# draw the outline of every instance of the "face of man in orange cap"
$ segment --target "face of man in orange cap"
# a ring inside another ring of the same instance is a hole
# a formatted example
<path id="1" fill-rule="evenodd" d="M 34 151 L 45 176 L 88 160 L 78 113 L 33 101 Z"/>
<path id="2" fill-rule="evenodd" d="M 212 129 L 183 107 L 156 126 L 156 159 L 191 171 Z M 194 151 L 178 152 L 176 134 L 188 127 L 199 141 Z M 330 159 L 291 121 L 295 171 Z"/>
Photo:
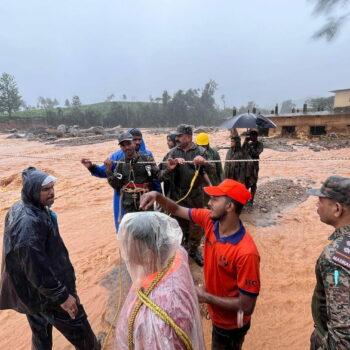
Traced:
<path id="1" fill-rule="evenodd" d="M 216 220 L 222 219 L 230 212 L 234 212 L 238 216 L 239 216 L 244 205 L 247 201 L 251 199 L 251 195 L 244 185 L 236 181 L 230 179 L 226 179 L 221 183 L 217 186 L 204 187 L 204 191 L 211 197 L 208 203 L 211 210 L 211 219 Z"/>

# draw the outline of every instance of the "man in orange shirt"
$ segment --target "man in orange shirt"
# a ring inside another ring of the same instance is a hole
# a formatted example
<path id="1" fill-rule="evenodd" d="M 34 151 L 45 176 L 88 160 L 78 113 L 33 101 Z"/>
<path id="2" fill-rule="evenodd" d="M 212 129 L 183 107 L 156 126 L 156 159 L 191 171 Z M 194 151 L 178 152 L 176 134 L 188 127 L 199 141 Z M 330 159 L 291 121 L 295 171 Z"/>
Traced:
<path id="1" fill-rule="evenodd" d="M 204 255 L 204 272 L 205 288 L 197 287 L 197 295 L 200 303 L 207 303 L 208 311 L 213 323 L 212 340 L 212 350 L 241 350 L 245 335 L 250 327 L 250 319 L 255 307 L 257 297 L 260 290 L 260 276 L 259 272 L 260 256 L 251 235 L 247 232 L 239 218 L 242 208 L 251 197 L 250 193 L 244 185 L 230 179 L 227 179 L 217 186 L 204 187 L 204 191 L 210 196 L 209 206 L 211 210 L 203 209 L 185 208 L 156 192 L 150 192 L 141 197 L 140 207 L 147 210 L 156 200 L 167 212 L 184 219 L 191 220 L 196 224 L 204 228 L 205 232 Z"/>

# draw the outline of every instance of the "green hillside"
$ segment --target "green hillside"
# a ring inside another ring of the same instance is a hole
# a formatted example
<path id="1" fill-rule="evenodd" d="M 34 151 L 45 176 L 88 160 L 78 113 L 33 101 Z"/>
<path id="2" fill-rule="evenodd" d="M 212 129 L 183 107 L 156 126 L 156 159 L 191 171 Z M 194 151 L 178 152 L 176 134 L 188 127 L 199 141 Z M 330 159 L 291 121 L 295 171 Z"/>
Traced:
<path id="1" fill-rule="evenodd" d="M 82 105 L 78 108 L 83 112 L 90 109 L 102 114 L 103 117 L 107 117 L 107 116 L 110 111 L 113 104 L 117 104 L 126 109 L 128 109 L 133 112 L 139 112 L 145 106 L 153 103 L 147 102 L 137 102 L 119 101 L 114 102 L 104 102 Z M 59 113 L 59 112 L 66 116 L 72 114 L 76 107 L 58 107 L 51 109 L 41 109 L 29 110 L 13 112 L 13 116 L 10 118 L 45 118 L 49 112 Z M 11 119 L 7 116 L 9 115 L 0 114 L 0 120 L 2 121 Z"/>

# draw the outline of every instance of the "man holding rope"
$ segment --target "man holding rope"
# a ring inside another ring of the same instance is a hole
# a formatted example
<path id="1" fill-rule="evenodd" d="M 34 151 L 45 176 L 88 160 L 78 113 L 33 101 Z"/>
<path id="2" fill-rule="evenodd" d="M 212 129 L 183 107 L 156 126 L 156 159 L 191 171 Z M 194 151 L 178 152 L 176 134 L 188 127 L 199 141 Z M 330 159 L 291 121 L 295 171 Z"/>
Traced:
<path id="1" fill-rule="evenodd" d="M 250 193 L 244 185 L 230 179 L 226 179 L 218 186 L 204 187 L 204 191 L 211 197 L 209 202 L 210 210 L 204 209 L 185 208 L 156 192 L 152 192 L 142 195 L 140 207 L 146 210 L 156 201 L 168 212 L 185 220 L 194 222 L 205 229 L 204 256 L 204 273 L 205 287 L 197 287 L 197 295 L 200 303 L 207 303 L 209 314 L 213 323 L 212 340 L 212 350 L 240 350 L 246 334 L 250 327 L 250 319 L 253 312 L 260 289 L 260 282 L 259 271 L 260 257 L 252 237 L 246 230 L 239 218 L 242 208 L 251 197 Z"/>
<path id="2" fill-rule="evenodd" d="M 127 131 L 133 136 L 133 141 L 135 145 L 135 149 L 138 153 L 147 155 L 153 158 L 153 155 L 151 151 L 147 149 L 144 141 L 143 136 L 140 130 L 136 128 L 132 128 Z M 99 165 L 94 164 L 87 158 L 82 158 L 81 162 L 90 172 L 93 176 L 101 178 L 107 178 L 106 170 L 105 165 Z M 120 221 L 118 216 L 120 211 L 119 205 L 120 201 L 120 198 L 116 191 L 114 191 L 114 198 L 113 202 L 115 223 L 116 231 L 118 231 Z M 114 171 L 116 164 L 115 162 L 123 159 L 125 155 L 121 149 L 113 153 L 109 158 L 113 161 L 112 166 L 112 171 Z M 162 192 L 160 184 L 158 180 L 154 180 L 153 186 L 156 191 Z"/>
<path id="3" fill-rule="evenodd" d="M 171 183 L 169 197 L 173 200 L 182 204 L 190 208 L 204 208 L 204 197 L 202 189 L 204 182 L 204 171 L 208 174 L 212 174 L 216 171 L 213 164 L 207 162 L 208 156 L 205 149 L 193 143 L 193 128 L 188 125 L 182 124 L 177 127 L 176 133 L 176 147 L 170 150 L 170 152 L 165 156 L 164 160 L 168 160 L 167 168 L 161 170 L 159 177 L 161 181 L 168 181 Z M 183 232 L 183 245 L 188 251 L 189 255 L 199 266 L 203 266 L 203 258 L 198 249 L 200 245 L 203 234 L 202 229 L 193 222 L 189 222 L 180 217 L 176 217 Z M 186 161 L 192 161 L 187 163 Z"/>
<path id="4" fill-rule="evenodd" d="M 113 161 L 109 158 L 104 161 L 104 165 L 106 170 L 107 179 L 110 186 L 116 190 L 120 199 L 118 216 L 120 221 L 124 213 L 134 212 L 139 210 L 139 204 L 140 196 L 152 189 L 153 181 L 158 179 L 159 169 L 154 161 L 153 157 L 143 154 L 136 153 L 136 147 L 133 141 L 133 137 L 130 133 L 126 132 L 119 137 L 119 145 L 125 156 L 112 172 Z"/>

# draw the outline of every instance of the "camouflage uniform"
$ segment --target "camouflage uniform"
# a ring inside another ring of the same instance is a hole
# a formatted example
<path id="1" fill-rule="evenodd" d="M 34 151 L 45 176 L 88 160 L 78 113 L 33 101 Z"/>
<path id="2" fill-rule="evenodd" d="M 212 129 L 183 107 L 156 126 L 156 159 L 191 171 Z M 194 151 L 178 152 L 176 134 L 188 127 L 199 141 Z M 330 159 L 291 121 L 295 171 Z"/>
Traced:
<path id="1" fill-rule="evenodd" d="M 350 349 L 350 226 L 344 226 L 337 229 L 329 238 L 332 242 L 325 247 L 317 262 L 315 271 L 316 275 L 316 284 L 312 300 L 312 313 L 315 326 L 315 330 L 311 337 L 311 350 L 346 350 Z M 330 176 L 324 183 L 320 189 L 313 189 L 306 191 L 312 195 L 330 199 L 344 207 L 350 208 L 350 179 L 338 176 Z"/>
<path id="2" fill-rule="evenodd" d="M 124 214 L 126 213 L 140 211 L 139 207 L 140 197 L 143 192 L 141 189 L 143 188 L 145 192 L 152 189 L 152 180 L 157 179 L 159 172 L 159 168 L 155 163 L 153 157 L 143 154 L 137 153 L 136 157 L 131 159 L 125 158 L 120 161 L 126 163 L 118 163 L 112 175 L 107 178 L 110 185 L 117 191 L 119 196 L 122 195 L 121 202 Z M 126 186 L 131 190 L 136 187 L 141 190 L 137 193 L 133 193 L 123 190 L 124 186 Z M 150 162 L 147 164 L 140 164 L 137 162 Z"/>
<path id="3" fill-rule="evenodd" d="M 317 281 L 312 300 L 312 313 L 315 325 L 315 330 L 311 339 L 311 350 L 336 350 L 346 350 L 350 349 L 350 226 L 346 226 L 335 231 L 328 239 L 332 241 L 324 250 L 317 261 L 316 268 L 316 277 Z"/>
<path id="4" fill-rule="evenodd" d="M 173 171 L 169 172 L 165 166 L 161 169 L 159 177 L 161 181 L 168 181 L 170 185 L 168 196 L 173 200 L 176 201 L 180 200 L 188 191 L 195 172 L 195 165 L 188 163 L 181 165 L 177 165 Z M 209 163 L 205 165 L 200 167 L 199 174 L 190 193 L 186 199 L 182 200 L 179 204 L 182 206 L 190 208 L 204 208 L 204 197 L 202 188 L 204 184 L 203 173 L 204 169 L 210 176 L 215 170 L 213 165 Z M 203 230 L 192 222 L 176 217 L 183 232 L 183 245 L 188 249 L 193 251 L 199 247 L 203 234 Z M 208 155 L 204 148 L 193 143 L 191 148 L 187 152 L 178 146 L 170 150 L 170 151 L 164 158 L 164 162 L 169 158 L 182 158 L 187 161 L 191 161 L 197 156 L 201 156 L 208 160 Z"/>

